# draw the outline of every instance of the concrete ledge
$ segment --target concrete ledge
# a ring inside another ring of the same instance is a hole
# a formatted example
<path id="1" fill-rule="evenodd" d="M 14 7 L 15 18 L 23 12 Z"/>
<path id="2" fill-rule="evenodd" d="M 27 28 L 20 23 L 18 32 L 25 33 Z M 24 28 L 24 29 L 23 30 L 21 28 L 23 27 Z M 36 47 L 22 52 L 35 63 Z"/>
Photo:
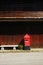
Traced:
<path id="1" fill-rule="evenodd" d="M 32 48 L 31 51 L 34 52 L 43 52 L 43 48 Z"/>
<path id="2" fill-rule="evenodd" d="M 0 50 L 0 53 L 19 53 L 24 52 L 22 53 L 27 52 L 43 52 L 43 48 L 31 48 L 31 50 Z"/>

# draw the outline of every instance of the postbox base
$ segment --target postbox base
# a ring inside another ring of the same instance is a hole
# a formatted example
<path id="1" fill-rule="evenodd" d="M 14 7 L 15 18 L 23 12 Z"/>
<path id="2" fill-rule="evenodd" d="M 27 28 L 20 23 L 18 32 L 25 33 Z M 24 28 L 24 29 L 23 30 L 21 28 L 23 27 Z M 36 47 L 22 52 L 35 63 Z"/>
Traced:
<path id="1" fill-rule="evenodd" d="M 24 46 L 24 50 L 30 50 L 30 46 Z"/>

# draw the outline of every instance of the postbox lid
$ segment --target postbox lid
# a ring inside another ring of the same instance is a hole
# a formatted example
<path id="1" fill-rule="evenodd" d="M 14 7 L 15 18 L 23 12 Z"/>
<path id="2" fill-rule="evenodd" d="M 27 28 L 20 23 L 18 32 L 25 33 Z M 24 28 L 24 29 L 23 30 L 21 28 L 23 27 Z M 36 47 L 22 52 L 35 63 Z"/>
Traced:
<path id="1" fill-rule="evenodd" d="M 30 35 L 26 34 L 25 34 L 24 38 L 30 38 Z"/>

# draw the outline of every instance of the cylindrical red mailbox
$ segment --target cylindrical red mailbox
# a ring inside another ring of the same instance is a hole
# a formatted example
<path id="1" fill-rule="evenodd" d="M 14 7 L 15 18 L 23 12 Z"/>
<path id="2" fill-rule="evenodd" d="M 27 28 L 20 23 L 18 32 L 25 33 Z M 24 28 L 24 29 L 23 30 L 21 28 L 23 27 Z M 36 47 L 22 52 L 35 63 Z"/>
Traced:
<path id="1" fill-rule="evenodd" d="M 24 37 L 24 50 L 30 50 L 30 35 L 26 34 Z"/>

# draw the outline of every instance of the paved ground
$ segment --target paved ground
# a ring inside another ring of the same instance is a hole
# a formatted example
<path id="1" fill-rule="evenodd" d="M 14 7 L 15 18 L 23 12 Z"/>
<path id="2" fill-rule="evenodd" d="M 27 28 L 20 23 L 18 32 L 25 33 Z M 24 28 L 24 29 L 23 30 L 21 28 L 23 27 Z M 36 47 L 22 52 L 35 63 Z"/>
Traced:
<path id="1" fill-rule="evenodd" d="M 0 53 L 0 65 L 43 65 L 43 52 L 23 52 L 25 53 L 22 52 L 20 53 Z"/>

